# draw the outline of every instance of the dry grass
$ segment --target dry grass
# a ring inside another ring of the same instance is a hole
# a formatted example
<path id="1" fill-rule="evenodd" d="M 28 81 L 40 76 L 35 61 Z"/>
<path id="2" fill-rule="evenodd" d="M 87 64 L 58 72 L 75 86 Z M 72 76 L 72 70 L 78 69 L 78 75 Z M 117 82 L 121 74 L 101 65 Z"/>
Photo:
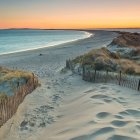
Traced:
<path id="1" fill-rule="evenodd" d="M 4 81 L 11 80 L 13 78 L 22 78 L 29 79 L 32 75 L 32 73 L 28 72 L 14 70 L 10 70 L 6 68 L 0 67 L 0 83 Z"/>
<path id="2" fill-rule="evenodd" d="M 31 72 L 28 72 L 16 70 L 12 70 L 2 67 L 0 67 L 0 84 L 1 84 L 6 81 L 10 81 L 11 85 L 11 88 L 12 86 L 13 90 L 16 90 L 13 88 L 15 88 L 12 84 L 11 80 L 14 78 L 15 79 L 19 79 L 23 78 L 23 79 L 27 80 L 31 78 L 33 76 Z M 0 91 L 0 100 L 4 100 L 8 98 L 6 93 L 4 93 Z"/>
<path id="3" fill-rule="evenodd" d="M 139 64 L 132 60 L 126 59 L 121 59 L 118 53 L 113 53 L 106 49 L 106 48 L 103 48 L 99 49 L 95 49 L 86 54 L 85 54 L 81 56 L 79 56 L 72 61 L 77 64 L 78 63 L 80 63 L 82 65 L 90 65 L 96 69 L 99 70 L 103 70 L 116 71 L 120 71 L 120 70 L 125 73 L 132 74 L 140 74 L 140 64 Z"/>
<path id="4" fill-rule="evenodd" d="M 120 58 L 119 54 L 113 53 L 106 49 L 106 48 L 102 48 L 100 49 L 96 49 L 92 50 L 89 52 L 81 56 L 79 56 L 72 61 L 75 63 L 80 63 L 82 65 L 92 65 L 94 68 L 95 64 L 100 63 L 105 65 L 111 63 L 109 64 L 113 63 L 117 63 L 115 62 L 120 60 Z"/>
<path id="5" fill-rule="evenodd" d="M 134 71 L 135 74 L 140 75 L 140 64 L 139 64 L 134 61 L 126 59 L 121 59 L 120 64 L 121 66 L 124 71 L 124 72 L 128 73 L 126 72 L 130 70 L 133 71 Z"/>
<path id="6" fill-rule="evenodd" d="M 140 46 L 140 34 L 138 33 L 134 33 L 124 32 L 120 32 L 120 36 L 119 36 L 113 40 L 111 44 L 115 44 L 120 46 L 121 47 L 136 48 L 138 49 Z"/>
<path id="7" fill-rule="evenodd" d="M 1 93 L 0 91 L 0 101 L 5 100 L 8 98 L 6 94 L 7 93 Z"/>

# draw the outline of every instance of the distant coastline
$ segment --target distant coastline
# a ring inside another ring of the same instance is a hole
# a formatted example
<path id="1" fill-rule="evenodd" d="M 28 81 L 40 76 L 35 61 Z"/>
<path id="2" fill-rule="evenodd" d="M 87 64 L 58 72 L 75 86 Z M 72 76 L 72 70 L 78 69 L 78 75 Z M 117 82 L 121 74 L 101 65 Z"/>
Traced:
<path id="1" fill-rule="evenodd" d="M 59 29 L 55 28 L 54 29 L 50 28 L 2 28 L 4 29 L 1 28 L 0 30 L 98 30 L 111 29 L 140 29 L 140 27 L 136 27 L 132 28 L 83 28 L 79 29 L 81 28 L 78 29 L 74 28 L 76 29 L 63 28 Z"/>

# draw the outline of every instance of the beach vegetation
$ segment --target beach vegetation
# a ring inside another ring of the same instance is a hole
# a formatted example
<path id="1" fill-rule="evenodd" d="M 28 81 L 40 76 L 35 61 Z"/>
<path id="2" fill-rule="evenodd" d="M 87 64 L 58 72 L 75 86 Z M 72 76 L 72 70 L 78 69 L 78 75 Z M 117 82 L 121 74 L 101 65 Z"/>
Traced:
<path id="1" fill-rule="evenodd" d="M 11 80 L 11 79 L 15 78 L 19 79 L 17 78 L 23 78 L 27 80 L 32 77 L 32 73 L 31 72 L 27 72 L 16 70 L 10 70 L 6 68 L 0 67 L 0 83 L 1 83 L 5 81 Z"/>
<path id="2" fill-rule="evenodd" d="M 126 74 L 131 74 L 129 75 L 135 74 L 135 70 L 134 67 L 128 67 L 125 71 Z"/>
<path id="3" fill-rule="evenodd" d="M 7 97 L 6 93 L 2 92 L 0 92 L 0 101 L 7 100 L 8 99 L 8 95 Z"/>
<path id="4" fill-rule="evenodd" d="M 82 66 L 89 65 L 93 68 L 97 70 L 105 70 L 115 72 L 122 71 L 123 73 L 130 74 L 136 74 L 140 73 L 140 64 L 132 60 L 123 58 L 122 59 L 118 52 L 112 52 L 110 51 L 106 48 L 102 48 L 100 49 L 94 49 L 87 53 L 83 55 L 77 57 L 73 60 L 72 60 L 75 65 L 78 64 L 80 64 Z"/>

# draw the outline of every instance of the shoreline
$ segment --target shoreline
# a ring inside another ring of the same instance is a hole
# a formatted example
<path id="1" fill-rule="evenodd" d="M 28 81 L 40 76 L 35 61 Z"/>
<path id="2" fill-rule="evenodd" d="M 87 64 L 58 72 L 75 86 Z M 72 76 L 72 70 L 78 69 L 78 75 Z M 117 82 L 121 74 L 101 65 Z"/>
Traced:
<path id="1" fill-rule="evenodd" d="M 15 68 L 34 72 L 38 76 L 41 83 L 41 87 L 39 87 L 25 98 L 21 105 L 19 106 L 15 115 L 0 128 L 0 140 L 39 140 L 37 139 L 45 140 L 75 140 L 84 139 L 88 140 L 93 139 L 102 139 L 107 140 L 112 139 L 134 139 L 139 140 L 139 129 L 140 123 L 138 122 L 140 110 L 139 102 L 140 96 L 139 92 L 112 84 L 96 84 L 83 81 L 79 75 L 75 75 L 68 71 L 63 74 L 61 70 L 65 67 L 65 63 L 68 58 L 74 58 L 87 52 L 95 48 L 99 48 L 105 46 L 111 42 L 113 38 L 117 36 L 116 33 L 105 31 L 92 31 L 96 36 L 85 39 L 52 47 L 36 50 L 0 56 L 0 65 L 10 68 L 17 67 Z M 39 56 L 40 52 L 44 55 Z M 78 121 L 74 119 L 78 117 Z M 131 131 L 133 134 L 129 135 Z"/>
<path id="2" fill-rule="evenodd" d="M 63 41 L 60 43 L 55 44 L 42 47 L 28 49 L 16 51 L 11 52 L 7 53 L 0 53 L 0 56 L 5 55 L 19 53 L 31 51 L 43 49 L 57 46 L 65 44 L 70 43 L 77 41 L 83 40 L 84 39 L 89 38 L 93 36 L 94 36 L 94 34 L 90 32 L 86 31 L 80 31 L 82 32 L 86 32 L 84 33 L 88 36 L 84 37 L 82 37 L 78 39 L 75 39 L 67 41 Z M 77 31 L 79 30 L 74 30 Z"/>

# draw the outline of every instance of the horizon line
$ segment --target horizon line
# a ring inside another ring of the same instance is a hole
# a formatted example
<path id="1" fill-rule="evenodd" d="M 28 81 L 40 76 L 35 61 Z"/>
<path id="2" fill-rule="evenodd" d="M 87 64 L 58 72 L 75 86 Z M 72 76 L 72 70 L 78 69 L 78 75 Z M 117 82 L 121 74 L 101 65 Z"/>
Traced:
<path id="1" fill-rule="evenodd" d="M 0 30 L 10 30 L 23 29 L 37 30 L 89 30 L 102 29 L 140 29 L 140 27 L 122 27 L 116 28 L 118 27 L 111 28 L 113 27 L 107 28 L 29 28 L 31 27 L 27 28 L 29 27 L 25 28 L 23 27 L 24 28 L 20 27 L 22 28 L 0 28 Z"/>

